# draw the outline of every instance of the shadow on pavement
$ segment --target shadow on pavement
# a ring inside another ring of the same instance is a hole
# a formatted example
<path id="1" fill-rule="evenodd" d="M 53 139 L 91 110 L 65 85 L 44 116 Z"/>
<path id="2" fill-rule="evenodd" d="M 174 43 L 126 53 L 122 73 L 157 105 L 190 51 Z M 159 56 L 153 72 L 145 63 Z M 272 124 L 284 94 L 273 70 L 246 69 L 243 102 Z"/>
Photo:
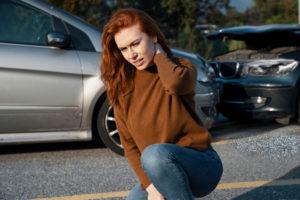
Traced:
<path id="1" fill-rule="evenodd" d="M 88 142 L 63 142 L 59 143 L 29 144 L 10 145 L 4 146 L 0 146 L 0 154 L 10 154 L 27 153 L 40 152 L 55 151 L 76 150 L 88 149 L 103 148 L 107 148 L 99 141 L 90 141 Z"/>
<path id="2" fill-rule="evenodd" d="M 300 180 L 300 166 L 298 166 L 285 175 L 277 179 L 276 179 L 269 183 L 252 190 L 241 195 L 237 197 L 233 198 L 233 200 L 286 200 L 299 200 L 300 198 L 300 186 L 299 182 L 295 185 L 294 186 L 291 182 L 291 185 L 286 184 L 278 185 L 274 185 L 278 182 L 282 181 L 296 179 Z"/>

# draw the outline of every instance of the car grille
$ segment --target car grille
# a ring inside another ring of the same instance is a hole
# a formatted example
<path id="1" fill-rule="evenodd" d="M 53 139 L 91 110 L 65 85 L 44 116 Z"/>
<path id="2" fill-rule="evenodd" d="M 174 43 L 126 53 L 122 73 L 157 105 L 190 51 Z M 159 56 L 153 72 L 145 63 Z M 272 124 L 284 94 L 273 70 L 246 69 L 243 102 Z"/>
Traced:
<path id="1" fill-rule="evenodd" d="M 239 75 L 239 71 L 240 65 L 238 62 L 211 62 L 210 64 L 214 69 L 217 73 L 219 77 L 226 78 L 235 78 Z"/>

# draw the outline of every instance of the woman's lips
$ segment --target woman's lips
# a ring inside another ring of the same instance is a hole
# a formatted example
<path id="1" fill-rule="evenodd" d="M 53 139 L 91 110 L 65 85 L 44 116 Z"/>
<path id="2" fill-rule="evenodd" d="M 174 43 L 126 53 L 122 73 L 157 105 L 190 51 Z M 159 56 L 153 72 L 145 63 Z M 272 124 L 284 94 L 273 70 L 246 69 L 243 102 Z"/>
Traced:
<path id="1" fill-rule="evenodd" d="M 144 62 L 143 58 L 134 63 L 135 65 L 140 66 L 144 64 Z"/>

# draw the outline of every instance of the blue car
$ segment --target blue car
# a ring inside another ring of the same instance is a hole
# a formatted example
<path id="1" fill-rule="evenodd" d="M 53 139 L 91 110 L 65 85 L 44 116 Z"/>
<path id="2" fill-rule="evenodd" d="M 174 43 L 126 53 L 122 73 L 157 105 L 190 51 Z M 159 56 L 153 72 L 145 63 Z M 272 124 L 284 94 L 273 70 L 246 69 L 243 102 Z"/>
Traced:
<path id="1" fill-rule="evenodd" d="M 300 74 L 299 59 L 300 61 L 300 25 L 284 24 L 279 25 L 273 24 L 274 25 L 250 26 L 243 26 L 219 29 L 207 35 L 207 39 L 229 42 L 233 41 L 238 42 L 241 48 L 215 56 L 210 59 L 210 63 L 216 71 L 217 77 L 217 81 L 223 86 L 220 104 L 220 111 L 225 117 L 236 119 L 247 119 L 270 120 L 274 119 L 278 122 L 284 124 L 289 124 L 293 119 L 299 122 L 300 118 L 299 114 L 300 102 L 299 98 Z"/>

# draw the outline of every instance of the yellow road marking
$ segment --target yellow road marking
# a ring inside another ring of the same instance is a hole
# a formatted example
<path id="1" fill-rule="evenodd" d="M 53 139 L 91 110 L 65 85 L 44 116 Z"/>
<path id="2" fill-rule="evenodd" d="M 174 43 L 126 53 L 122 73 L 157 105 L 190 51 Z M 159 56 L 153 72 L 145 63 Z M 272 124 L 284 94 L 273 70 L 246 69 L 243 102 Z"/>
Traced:
<path id="1" fill-rule="evenodd" d="M 296 185 L 300 185 L 300 179 L 284 179 L 282 180 L 269 180 L 265 181 L 265 180 L 246 182 L 221 183 L 217 186 L 216 190 L 240 189 L 247 188 L 252 188 L 264 186 L 264 187 L 275 186 L 283 186 Z M 91 200 L 109 198 L 116 198 L 125 197 L 128 195 L 129 191 L 118 191 L 114 192 L 99 193 L 91 194 L 86 194 L 70 196 L 53 197 L 49 198 L 37 198 L 31 200 Z"/>
<path id="2" fill-rule="evenodd" d="M 91 194 L 86 194 L 70 196 L 53 197 L 49 198 L 41 198 L 31 199 L 34 200 L 93 200 L 97 199 L 112 198 L 125 197 L 128 195 L 129 191 L 118 191 L 114 192 L 99 193 Z"/>
<path id="3" fill-rule="evenodd" d="M 230 140 L 215 140 L 217 141 L 213 141 L 212 144 L 215 145 L 222 145 L 227 144 L 231 142 Z"/>
<path id="4" fill-rule="evenodd" d="M 244 182 L 226 183 L 222 183 L 217 186 L 217 189 L 221 189 L 219 190 L 226 189 L 235 189 L 246 188 L 250 188 L 264 186 L 281 186 L 296 185 L 300 184 L 300 179 L 284 179 L 282 180 L 278 180 L 260 181 Z"/>

